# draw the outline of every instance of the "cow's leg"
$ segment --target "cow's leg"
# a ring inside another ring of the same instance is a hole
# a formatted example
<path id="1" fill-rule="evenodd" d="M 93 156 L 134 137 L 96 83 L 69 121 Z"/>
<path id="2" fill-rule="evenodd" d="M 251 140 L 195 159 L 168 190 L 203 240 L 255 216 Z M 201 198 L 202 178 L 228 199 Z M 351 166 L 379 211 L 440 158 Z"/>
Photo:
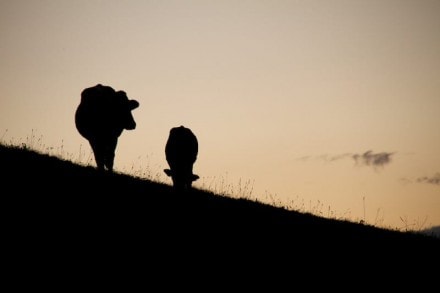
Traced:
<path id="1" fill-rule="evenodd" d="M 102 142 L 98 140 L 90 140 L 89 142 L 93 151 L 98 171 L 99 170 L 104 170 L 104 150 L 102 146 Z"/>
<path id="2" fill-rule="evenodd" d="M 192 185 L 192 180 L 190 174 L 185 174 L 184 181 L 184 189 L 186 190 L 190 190 Z"/>
<path id="3" fill-rule="evenodd" d="M 109 171 L 113 171 L 114 160 L 116 147 L 117 145 L 118 138 L 112 138 L 108 140 L 105 147 L 105 152 L 104 163 L 105 165 Z"/>
<path id="4" fill-rule="evenodd" d="M 184 182 L 181 177 L 182 176 L 175 175 L 172 177 L 173 183 L 173 188 L 177 191 L 183 191 L 185 186 L 184 187 Z"/>
<path id="5" fill-rule="evenodd" d="M 173 164 L 171 168 L 172 168 L 172 176 L 173 186 L 176 191 L 179 192 L 183 191 L 185 188 L 185 184 L 186 182 L 184 174 L 182 168 L 183 167 L 178 164 Z"/>
<path id="6" fill-rule="evenodd" d="M 190 190 L 192 186 L 192 182 L 194 181 L 193 167 L 193 163 L 189 162 L 186 162 L 185 165 L 185 169 L 183 170 L 184 176 L 184 181 L 185 179 L 184 186 L 185 184 L 185 189 Z"/>

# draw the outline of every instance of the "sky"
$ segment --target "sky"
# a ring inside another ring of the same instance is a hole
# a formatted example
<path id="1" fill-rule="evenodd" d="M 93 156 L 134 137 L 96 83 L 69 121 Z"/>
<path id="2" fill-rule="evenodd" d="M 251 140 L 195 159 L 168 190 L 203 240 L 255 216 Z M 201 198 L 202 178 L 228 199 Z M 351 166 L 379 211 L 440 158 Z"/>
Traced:
<path id="1" fill-rule="evenodd" d="M 193 170 L 202 178 L 195 182 L 196 187 L 316 214 L 398 229 L 420 229 L 440 224 L 440 0 L 297 0 L 151 1 L 77 0 L 0 0 L 0 142 L 22 144 L 76 161 L 93 164 L 90 146 L 75 128 L 74 115 L 82 89 L 101 83 L 126 92 L 129 98 L 137 100 L 141 105 L 132 112 L 137 124 L 136 130 L 124 131 L 119 138 L 115 161 L 117 171 L 171 184 L 171 180 L 162 172 L 167 166 L 164 149 L 170 128 L 183 125 L 193 130 L 199 140 L 199 154 Z"/>

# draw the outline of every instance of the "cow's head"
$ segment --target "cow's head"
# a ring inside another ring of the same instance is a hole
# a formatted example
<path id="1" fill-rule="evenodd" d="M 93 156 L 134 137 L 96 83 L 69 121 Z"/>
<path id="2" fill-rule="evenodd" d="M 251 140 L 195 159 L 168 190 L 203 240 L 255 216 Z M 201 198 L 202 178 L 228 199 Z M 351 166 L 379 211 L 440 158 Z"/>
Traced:
<path id="1" fill-rule="evenodd" d="M 131 100 L 129 99 L 124 91 L 119 91 L 115 93 L 117 94 L 118 99 L 121 103 L 120 104 L 121 109 L 120 110 L 121 120 L 123 128 L 128 130 L 132 130 L 136 128 L 136 123 L 134 119 L 131 111 L 139 107 L 139 102 L 135 100 Z"/>

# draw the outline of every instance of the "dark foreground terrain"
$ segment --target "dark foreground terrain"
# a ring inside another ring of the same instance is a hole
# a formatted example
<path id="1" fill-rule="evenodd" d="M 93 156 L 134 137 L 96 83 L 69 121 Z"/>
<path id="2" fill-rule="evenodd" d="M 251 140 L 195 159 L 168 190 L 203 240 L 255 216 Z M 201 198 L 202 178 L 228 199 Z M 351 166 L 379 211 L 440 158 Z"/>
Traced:
<path id="1" fill-rule="evenodd" d="M 232 269 L 237 269 L 237 263 L 266 270 L 274 270 L 267 262 L 299 267 L 307 263 L 317 267 L 324 265 L 331 271 L 333 266 L 343 263 L 345 269 L 350 270 L 354 265 L 363 266 L 374 264 L 375 269 L 410 265 L 415 261 L 424 269 L 424 265 L 438 259 L 440 242 L 438 238 L 416 233 L 394 231 L 351 222 L 323 218 L 243 199 L 234 199 L 199 190 L 177 195 L 169 185 L 143 180 L 122 174 L 111 174 L 97 171 L 94 167 L 85 167 L 55 157 L 16 147 L 0 146 L 1 188 L 3 227 L 2 236 L 5 253 L 14 259 L 14 265 L 25 263 L 35 269 L 43 263 L 49 263 L 55 268 L 63 264 L 81 264 L 84 270 L 90 270 L 90 260 L 95 260 L 100 266 L 121 261 L 135 262 L 140 266 L 153 266 L 167 270 L 182 269 L 186 270 L 188 265 L 196 265 L 200 271 L 222 263 Z"/>

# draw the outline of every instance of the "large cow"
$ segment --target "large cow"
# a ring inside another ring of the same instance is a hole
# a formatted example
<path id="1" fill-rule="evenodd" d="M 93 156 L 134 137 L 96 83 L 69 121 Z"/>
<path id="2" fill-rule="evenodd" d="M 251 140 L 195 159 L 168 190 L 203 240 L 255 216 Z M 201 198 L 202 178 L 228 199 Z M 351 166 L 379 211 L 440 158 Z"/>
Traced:
<path id="1" fill-rule="evenodd" d="M 175 127 L 170 130 L 168 139 L 166 143 L 165 152 L 167 161 L 170 169 L 164 169 L 165 173 L 172 178 L 174 188 L 179 191 L 189 190 L 193 181 L 199 179 L 198 175 L 193 174 L 193 165 L 197 159 L 198 151 L 198 141 L 195 135 L 190 129 L 183 126 Z"/>
<path id="2" fill-rule="evenodd" d="M 93 151 L 98 170 L 106 169 L 112 172 L 114 163 L 115 151 L 119 137 L 124 129 L 129 130 L 135 129 L 136 125 L 131 111 L 140 105 L 136 100 L 129 100 L 124 91 L 115 91 L 112 87 L 99 84 L 85 89 L 81 93 L 81 101 L 75 113 L 75 124 L 77 129 L 82 136 L 88 140 Z"/>

